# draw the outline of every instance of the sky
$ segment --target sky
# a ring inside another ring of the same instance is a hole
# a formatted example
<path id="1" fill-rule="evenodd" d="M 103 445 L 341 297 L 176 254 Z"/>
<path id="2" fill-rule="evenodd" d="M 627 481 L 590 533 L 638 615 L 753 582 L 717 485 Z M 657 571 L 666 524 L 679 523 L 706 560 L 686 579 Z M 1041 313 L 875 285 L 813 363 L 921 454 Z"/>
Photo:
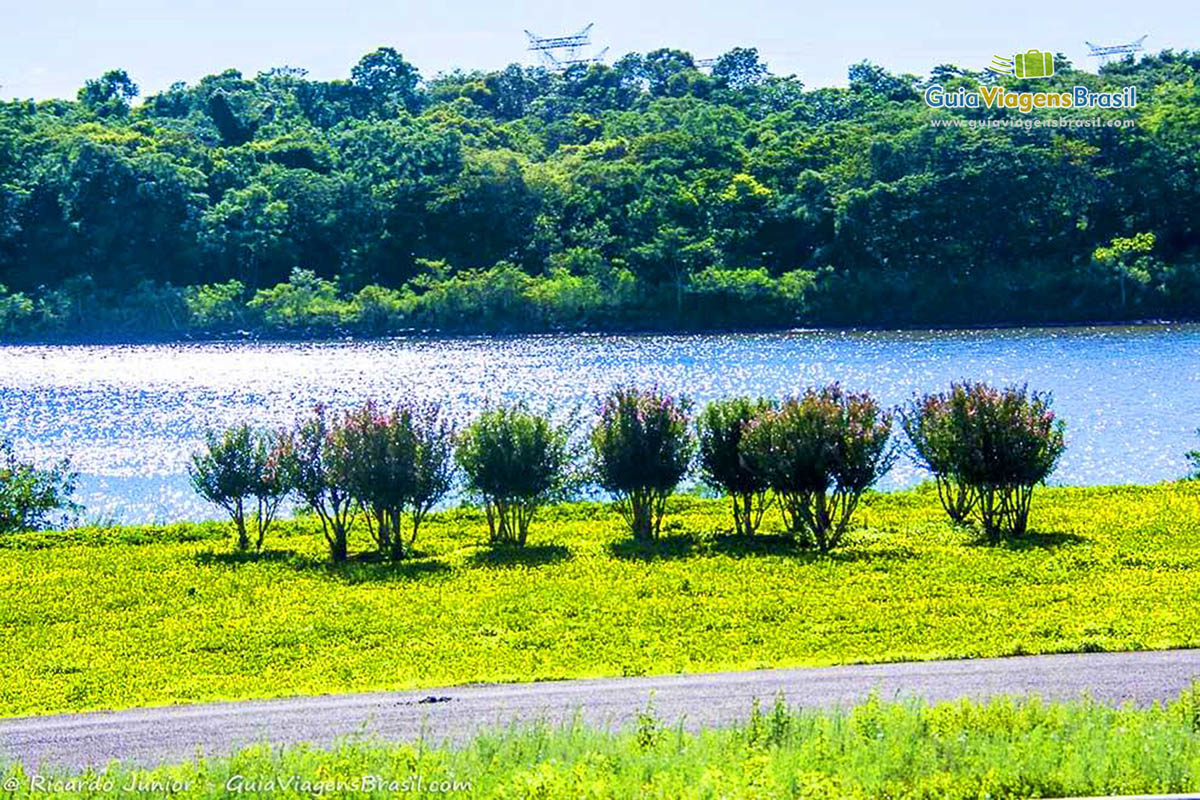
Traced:
<path id="1" fill-rule="evenodd" d="M 427 77 L 456 68 L 489 70 L 514 62 L 536 64 L 536 55 L 527 51 L 526 28 L 541 36 L 568 34 L 594 22 L 592 53 L 608 46 L 608 64 L 624 53 L 668 46 L 685 49 L 698 58 L 715 57 L 735 46 L 756 47 L 774 74 L 797 74 L 809 87 L 845 85 L 847 65 L 867 58 L 893 71 L 922 74 L 941 62 L 981 70 L 991 58 L 1033 48 L 1062 52 L 1078 66 L 1095 69 L 1083 41 L 1117 45 L 1147 34 L 1146 50 L 1200 49 L 1200 12 L 1182 0 L 1018 2 L 987 4 L 945 0 L 930 2 L 747 0 L 720 3 L 701 0 L 607 0 L 600 2 L 454 0 L 414 3 L 401 0 L 265 0 L 257 3 L 226 0 L 105 0 L 101 2 L 0 0 L 0 99 L 73 97 L 84 81 L 113 68 L 125 68 L 145 95 L 233 67 L 249 77 L 275 66 L 303 67 L 316 79 L 344 78 L 362 55 L 380 46 L 394 46 Z"/>

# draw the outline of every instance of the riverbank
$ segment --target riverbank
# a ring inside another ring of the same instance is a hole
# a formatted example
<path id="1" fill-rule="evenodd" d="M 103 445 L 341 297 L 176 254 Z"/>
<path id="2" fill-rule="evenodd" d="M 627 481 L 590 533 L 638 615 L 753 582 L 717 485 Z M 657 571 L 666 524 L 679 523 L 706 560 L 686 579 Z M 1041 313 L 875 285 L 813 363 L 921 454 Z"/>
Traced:
<path id="1" fill-rule="evenodd" d="M 934 321 L 918 323 L 843 325 L 796 321 L 765 324 L 721 325 L 624 324 L 495 329 L 407 327 L 384 331 L 370 332 L 348 328 L 281 329 L 264 327 L 236 330 L 226 329 L 134 332 L 112 331 L 92 331 L 20 337 L 0 335 L 0 347 L 40 347 L 243 344 L 298 344 L 347 341 L 365 343 L 395 340 L 429 341 L 570 336 L 614 336 L 631 337 L 780 334 L 796 333 L 837 335 L 886 332 L 907 333 L 957 333 L 1027 330 L 1145 329 L 1200 325 L 1200 317 L 1152 318 L 1089 318 L 1037 319 L 955 324 Z"/>
<path id="2" fill-rule="evenodd" d="M 14 715 L 202 701 L 495 682 L 1050 653 L 1158 649 L 1200 646 L 1200 502 L 1192 485 L 1172 484 L 1147 487 L 1054 488 L 1038 491 L 1028 539 L 1007 547 L 982 546 L 972 532 L 950 526 L 929 488 L 869 496 L 849 547 L 826 558 L 805 552 L 768 533 L 749 541 L 733 537 L 726 501 L 674 497 L 661 541 L 649 547 L 630 544 L 616 514 L 602 504 L 580 503 L 550 509 L 535 521 L 526 550 L 495 552 L 484 545 L 486 525 L 478 510 L 438 513 L 423 530 L 417 557 L 399 565 L 358 561 L 337 568 L 326 563 L 323 541 L 310 518 L 284 522 L 258 557 L 232 555 L 227 526 L 212 523 L 16 535 L 0 541 L 0 622 L 8 644 L 0 652 L 0 715 Z"/>

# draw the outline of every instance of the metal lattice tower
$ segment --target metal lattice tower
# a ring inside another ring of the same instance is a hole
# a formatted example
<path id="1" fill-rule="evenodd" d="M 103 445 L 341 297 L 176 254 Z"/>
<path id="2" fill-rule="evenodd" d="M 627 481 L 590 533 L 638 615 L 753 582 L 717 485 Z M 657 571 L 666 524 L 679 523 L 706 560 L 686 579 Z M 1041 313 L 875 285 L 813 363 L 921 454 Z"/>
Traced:
<path id="1" fill-rule="evenodd" d="M 1101 46 L 1085 41 L 1089 49 L 1089 56 L 1100 59 L 1100 65 L 1107 64 L 1113 57 L 1124 57 L 1144 50 L 1144 42 L 1148 35 L 1144 35 L 1138 39 L 1127 44 L 1108 46 Z"/>
<path id="2" fill-rule="evenodd" d="M 525 32 L 530 42 L 528 50 L 538 53 L 544 66 L 553 71 L 562 71 L 574 65 L 598 63 L 608 51 L 607 47 L 594 55 L 585 56 L 582 51 L 591 44 L 590 33 L 594 23 L 590 23 L 576 34 L 553 37 L 540 37 L 526 29 Z"/>

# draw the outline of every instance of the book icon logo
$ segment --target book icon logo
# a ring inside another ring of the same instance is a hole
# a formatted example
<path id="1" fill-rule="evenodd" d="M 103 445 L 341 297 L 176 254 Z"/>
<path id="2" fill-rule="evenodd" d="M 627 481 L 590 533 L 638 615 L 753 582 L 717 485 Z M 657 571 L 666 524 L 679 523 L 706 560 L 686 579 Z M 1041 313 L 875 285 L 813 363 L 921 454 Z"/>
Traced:
<path id="1" fill-rule="evenodd" d="M 1018 53 L 1011 57 L 993 56 L 992 62 L 988 66 L 988 70 L 998 74 L 1008 75 L 1020 78 L 1047 78 L 1054 75 L 1054 58 L 1052 53 L 1035 49 L 1031 49 L 1023 53 Z"/>

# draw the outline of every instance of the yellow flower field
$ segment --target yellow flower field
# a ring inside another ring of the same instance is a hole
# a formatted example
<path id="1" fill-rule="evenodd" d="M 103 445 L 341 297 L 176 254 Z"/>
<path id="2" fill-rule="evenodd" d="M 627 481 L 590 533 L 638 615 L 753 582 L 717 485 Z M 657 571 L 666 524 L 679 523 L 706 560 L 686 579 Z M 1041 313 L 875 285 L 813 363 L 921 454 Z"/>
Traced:
<path id="1" fill-rule="evenodd" d="M 769 515 L 764 534 L 749 542 L 734 537 L 727 501 L 682 497 L 672 500 L 662 541 L 648 548 L 630 543 L 617 515 L 601 504 L 581 503 L 547 510 L 534 524 L 526 550 L 493 552 L 484 543 L 486 526 L 480 511 L 462 510 L 435 515 L 418 541 L 419 557 L 399 565 L 358 560 L 338 568 L 329 564 L 313 520 L 284 521 L 259 557 L 235 556 L 227 527 L 213 523 L 17 535 L 0 540 L 0 716 L 226 699 L 421 687 L 481 681 L 515 681 L 1076 651 L 1200 646 L 1200 494 L 1194 485 L 1177 485 L 1038 490 L 1028 538 L 1016 545 L 986 546 L 970 531 L 949 526 L 930 488 L 868 496 L 849 546 L 827 557 L 798 550 L 770 531 L 781 523 Z M 367 549 L 361 529 L 356 550 Z"/>

